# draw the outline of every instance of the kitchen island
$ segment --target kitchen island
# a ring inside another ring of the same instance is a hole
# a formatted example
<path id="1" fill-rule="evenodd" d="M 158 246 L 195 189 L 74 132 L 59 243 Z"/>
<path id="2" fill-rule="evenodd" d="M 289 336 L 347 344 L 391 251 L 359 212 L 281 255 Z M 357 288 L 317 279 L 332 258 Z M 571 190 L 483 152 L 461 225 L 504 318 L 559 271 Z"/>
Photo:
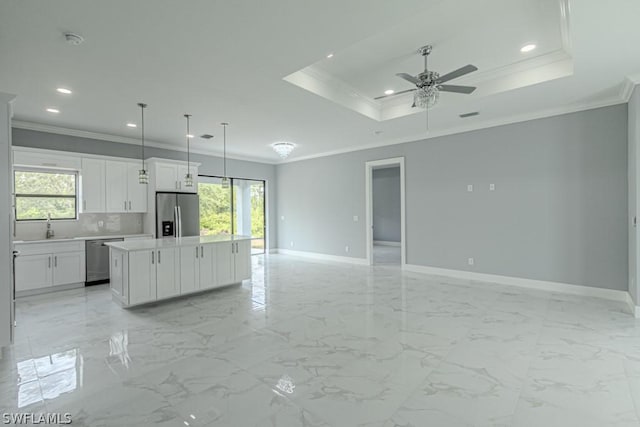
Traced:
<path id="1" fill-rule="evenodd" d="M 153 239 L 106 243 L 110 248 L 110 280 L 113 299 L 124 307 L 134 306 L 217 288 L 240 282 L 251 277 L 251 237 L 236 235 L 213 235 L 192 237 Z"/>

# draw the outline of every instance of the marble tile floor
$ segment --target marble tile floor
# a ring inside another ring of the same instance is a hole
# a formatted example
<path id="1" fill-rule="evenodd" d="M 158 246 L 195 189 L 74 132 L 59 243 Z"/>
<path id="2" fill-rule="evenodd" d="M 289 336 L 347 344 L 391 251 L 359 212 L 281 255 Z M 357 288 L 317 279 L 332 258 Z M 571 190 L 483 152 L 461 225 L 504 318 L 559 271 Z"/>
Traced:
<path id="1" fill-rule="evenodd" d="M 382 245 L 373 245 L 373 263 L 376 265 L 401 265 L 401 248 L 392 246 Z"/>
<path id="2" fill-rule="evenodd" d="M 623 303 L 402 272 L 398 267 L 381 266 L 369 267 L 307 260 L 279 255 L 254 257 L 253 281 L 161 304 L 123 310 L 111 301 L 108 287 L 102 286 L 20 299 L 17 306 L 18 321 L 17 340 L 0 359 L 0 412 L 70 413 L 75 426 L 558 426 L 638 426 L 640 409 L 640 323 L 626 313 Z"/>

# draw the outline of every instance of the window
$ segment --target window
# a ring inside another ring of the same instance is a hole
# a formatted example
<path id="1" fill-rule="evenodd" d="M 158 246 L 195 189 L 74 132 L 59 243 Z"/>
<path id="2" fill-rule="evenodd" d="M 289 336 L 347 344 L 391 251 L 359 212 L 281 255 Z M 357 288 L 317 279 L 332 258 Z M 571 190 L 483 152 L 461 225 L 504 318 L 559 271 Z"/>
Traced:
<path id="1" fill-rule="evenodd" d="M 52 220 L 70 220 L 77 219 L 77 173 L 73 172 L 50 170 L 15 170 L 14 175 L 16 221 L 46 220 L 49 215 Z"/>

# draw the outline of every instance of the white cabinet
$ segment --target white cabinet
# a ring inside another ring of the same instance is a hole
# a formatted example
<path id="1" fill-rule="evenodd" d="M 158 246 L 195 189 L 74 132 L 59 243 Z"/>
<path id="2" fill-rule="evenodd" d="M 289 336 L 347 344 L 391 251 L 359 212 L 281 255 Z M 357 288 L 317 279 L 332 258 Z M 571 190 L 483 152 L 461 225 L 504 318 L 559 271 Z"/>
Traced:
<path id="1" fill-rule="evenodd" d="M 85 251 L 79 252 L 55 253 L 53 255 L 53 286 L 84 282 L 85 280 Z"/>
<path id="2" fill-rule="evenodd" d="M 128 303 L 132 305 L 155 301 L 157 297 L 156 288 L 156 277 L 155 250 L 147 250 L 145 251 L 138 251 L 129 253 L 129 261 L 128 259 L 129 272 Z"/>
<path id="3" fill-rule="evenodd" d="M 15 265 L 15 269 L 16 291 L 28 291 L 45 288 L 52 286 L 52 279 L 53 275 L 52 268 L 52 254 L 42 254 L 40 255 L 24 255 L 16 258 Z"/>
<path id="4" fill-rule="evenodd" d="M 217 285 L 221 286 L 240 282 L 251 277 L 251 240 L 242 240 L 235 242 L 228 242 L 217 244 L 216 253 Z"/>
<path id="5" fill-rule="evenodd" d="M 179 256 L 176 249 L 161 249 L 157 250 L 156 269 L 156 274 L 157 300 L 179 295 L 181 292 L 181 283 L 179 273 Z"/>
<path id="6" fill-rule="evenodd" d="M 128 256 L 122 252 L 115 250 L 111 250 L 111 288 L 113 293 L 127 305 L 136 305 L 180 295 L 181 291 L 179 272 L 179 259 L 177 249 L 173 248 L 130 252 L 126 261 L 122 258 Z M 127 274 L 126 267 L 128 265 L 128 276 L 126 281 L 123 276 Z"/>
<path id="7" fill-rule="evenodd" d="M 106 211 L 110 213 L 143 213 L 147 211 L 147 193 L 148 185 L 139 183 L 138 179 L 138 175 L 141 165 L 136 163 L 116 161 L 110 160 L 106 162 Z"/>
<path id="8" fill-rule="evenodd" d="M 159 162 L 155 164 L 155 187 L 156 191 L 178 191 L 178 164 Z"/>
<path id="9" fill-rule="evenodd" d="M 216 250 L 217 284 L 220 286 L 231 284 L 235 282 L 235 274 L 234 251 L 235 247 L 233 242 L 224 242 L 216 245 Z"/>
<path id="10" fill-rule="evenodd" d="M 180 268 L 181 290 L 182 293 L 190 293 L 200 290 L 199 264 L 199 247 L 195 246 L 180 247 Z"/>
<path id="11" fill-rule="evenodd" d="M 16 244 L 16 248 L 20 253 L 15 262 L 16 268 L 16 292 L 21 293 L 37 291 L 50 291 L 52 287 L 67 285 L 83 284 L 86 276 L 85 267 L 85 260 L 84 241 L 72 242 L 54 242 L 23 244 Z"/>
<path id="12" fill-rule="evenodd" d="M 227 242 L 214 241 L 194 245 L 198 238 L 185 238 L 184 244 L 179 240 L 169 242 L 161 240 L 140 243 L 128 242 L 111 244 L 110 255 L 111 289 L 114 297 L 127 307 L 171 298 L 180 295 L 186 295 L 218 287 L 240 282 L 251 277 L 250 240 Z"/>
<path id="13" fill-rule="evenodd" d="M 143 213 L 147 212 L 147 198 L 148 184 L 139 184 L 139 171 L 141 167 L 141 164 L 135 163 L 129 163 L 127 166 L 127 212 L 136 213 Z"/>
<path id="14" fill-rule="evenodd" d="M 240 281 L 250 279 L 252 271 L 251 260 L 251 240 L 244 240 L 235 242 L 234 260 L 235 265 L 234 274 L 235 283 Z"/>
<path id="15" fill-rule="evenodd" d="M 104 213 L 106 208 L 106 185 L 105 181 L 106 177 L 106 165 L 104 160 L 89 158 L 82 158 L 81 183 L 81 212 L 86 213 Z"/>
<path id="16" fill-rule="evenodd" d="M 199 268 L 199 285 L 201 290 L 213 288 L 217 286 L 217 282 L 215 274 L 216 255 L 215 246 L 213 245 L 200 245 Z"/>
<path id="17" fill-rule="evenodd" d="M 106 211 L 110 213 L 118 213 L 126 211 L 127 203 L 127 163 L 116 161 L 106 161 Z"/>
<path id="18" fill-rule="evenodd" d="M 180 249 L 181 263 L 180 261 L 181 279 L 181 292 L 182 294 L 209 289 L 216 287 L 217 282 L 215 274 L 215 245 L 204 245 L 183 247 Z"/>
<path id="19" fill-rule="evenodd" d="M 186 164 L 176 162 L 164 161 L 152 161 L 148 162 L 152 165 L 152 172 L 154 176 L 155 188 L 156 191 L 187 192 L 197 193 L 197 188 L 198 166 L 195 164 L 191 164 L 190 168 L 188 169 Z M 194 185 L 191 187 L 187 187 L 185 181 L 185 177 L 189 169 L 190 170 L 194 180 Z"/>

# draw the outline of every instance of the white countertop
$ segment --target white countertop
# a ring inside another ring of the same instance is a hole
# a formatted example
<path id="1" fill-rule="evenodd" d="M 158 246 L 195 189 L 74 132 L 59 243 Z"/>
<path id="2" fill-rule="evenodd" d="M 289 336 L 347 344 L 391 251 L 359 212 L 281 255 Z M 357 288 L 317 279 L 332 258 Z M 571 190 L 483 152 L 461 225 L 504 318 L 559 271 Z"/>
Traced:
<path id="1" fill-rule="evenodd" d="M 197 246 L 203 244 L 209 244 L 239 241 L 252 240 L 251 236 L 217 234 L 219 235 L 185 237 L 179 238 L 148 239 L 106 243 L 104 244 L 114 249 L 128 252 L 131 251 L 148 250 L 190 246 Z"/>
<path id="2" fill-rule="evenodd" d="M 114 239 L 121 238 L 131 238 L 146 237 L 150 238 L 153 236 L 150 234 L 113 234 L 111 235 L 90 236 L 70 237 L 64 237 L 47 239 L 33 240 L 16 240 L 12 242 L 15 244 L 23 244 L 46 243 L 50 243 L 71 241 L 88 240 Z"/>

